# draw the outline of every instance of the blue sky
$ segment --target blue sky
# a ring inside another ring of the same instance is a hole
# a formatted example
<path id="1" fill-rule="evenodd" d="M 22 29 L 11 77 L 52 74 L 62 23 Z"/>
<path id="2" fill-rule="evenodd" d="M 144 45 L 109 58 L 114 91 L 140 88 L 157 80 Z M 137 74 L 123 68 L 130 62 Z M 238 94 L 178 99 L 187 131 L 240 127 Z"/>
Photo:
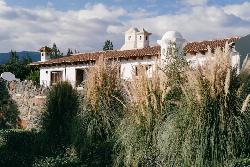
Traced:
<path id="1" fill-rule="evenodd" d="M 19 51 L 24 50 L 37 50 L 44 45 L 52 45 L 53 42 L 57 43 L 61 50 L 67 50 L 67 48 L 76 49 L 83 52 L 88 51 L 100 50 L 105 40 L 108 39 L 112 40 L 116 49 L 118 49 L 123 45 L 124 38 L 122 33 L 131 27 L 145 28 L 153 34 L 150 40 L 152 45 L 155 45 L 157 40 L 161 38 L 166 31 L 173 30 L 179 31 L 189 41 L 203 40 L 236 36 L 242 36 L 250 34 L 250 0 L 159 0 L 107 0 L 103 1 L 99 0 L 52 0 L 48 1 L 44 0 L 0 0 L 0 52 L 6 52 L 12 49 Z"/>
<path id="2" fill-rule="evenodd" d="M 158 11 L 160 13 L 165 13 L 177 11 L 182 7 L 185 7 L 183 2 L 180 0 L 175 1 L 173 0 L 48 0 L 50 1 L 42 0 L 6 0 L 7 4 L 11 6 L 19 6 L 31 8 L 39 6 L 44 7 L 48 6 L 48 4 L 59 10 L 78 10 L 85 7 L 87 3 L 88 4 L 91 4 L 102 3 L 109 6 L 121 6 L 127 9 L 131 9 L 132 10 L 141 7 Z M 221 6 L 229 4 L 238 4 L 244 2 L 246 2 L 246 0 L 210 0 L 206 3 L 209 5 L 219 5 Z"/>

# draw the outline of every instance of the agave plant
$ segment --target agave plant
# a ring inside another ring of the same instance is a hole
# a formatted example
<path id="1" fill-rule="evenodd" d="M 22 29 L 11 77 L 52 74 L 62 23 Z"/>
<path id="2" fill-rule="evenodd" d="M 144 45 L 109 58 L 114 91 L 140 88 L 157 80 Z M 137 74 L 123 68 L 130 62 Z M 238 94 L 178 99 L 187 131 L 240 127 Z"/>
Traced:
<path id="1" fill-rule="evenodd" d="M 198 166 L 211 167 L 228 166 L 229 163 L 239 157 L 245 155 L 249 150 L 249 127 L 249 108 L 248 104 L 249 100 L 249 88 L 245 87 L 250 84 L 249 75 L 249 71 L 243 71 L 238 75 L 236 69 L 231 64 L 231 59 L 229 47 L 227 45 L 224 50 L 216 49 L 214 53 L 208 52 L 208 59 L 203 65 L 193 69 L 185 70 L 184 75 L 187 80 L 181 84 L 182 96 L 180 106 L 177 112 L 167 119 L 162 127 L 158 137 L 160 154 L 164 166 Z"/>

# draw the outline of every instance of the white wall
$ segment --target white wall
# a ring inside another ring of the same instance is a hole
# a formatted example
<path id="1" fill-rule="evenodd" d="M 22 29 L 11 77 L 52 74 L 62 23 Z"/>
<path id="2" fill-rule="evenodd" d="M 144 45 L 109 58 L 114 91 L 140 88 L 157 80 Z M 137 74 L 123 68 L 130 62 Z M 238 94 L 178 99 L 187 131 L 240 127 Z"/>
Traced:
<path id="1" fill-rule="evenodd" d="M 125 60 L 121 61 L 121 78 L 127 80 L 133 79 L 132 78 L 134 73 L 135 67 L 135 66 L 140 65 L 154 65 L 158 62 L 156 62 L 156 57 L 152 57 L 151 59 L 145 58 L 143 58 L 143 60 L 137 58 L 136 60 L 128 59 L 130 60 Z M 153 74 L 148 74 L 151 75 Z"/>
<path id="2" fill-rule="evenodd" d="M 40 85 L 46 86 L 50 86 L 51 80 L 51 72 L 54 71 L 62 71 L 62 79 L 65 80 L 65 67 L 61 66 L 56 66 L 54 67 L 40 67 Z"/>
<path id="3" fill-rule="evenodd" d="M 80 64 L 78 65 L 65 65 L 53 67 L 40 67 L 40 85 L 49 86 L 51 85 L 51 72 L 56 71 L 62 71 L 62 79 L 63 81 L 67 81 L 71 83 L 73 87 L 75 87 L 76 81 L 76 70 L 79 69 L 83 69 L 91 66 L 92 65 Z"/>

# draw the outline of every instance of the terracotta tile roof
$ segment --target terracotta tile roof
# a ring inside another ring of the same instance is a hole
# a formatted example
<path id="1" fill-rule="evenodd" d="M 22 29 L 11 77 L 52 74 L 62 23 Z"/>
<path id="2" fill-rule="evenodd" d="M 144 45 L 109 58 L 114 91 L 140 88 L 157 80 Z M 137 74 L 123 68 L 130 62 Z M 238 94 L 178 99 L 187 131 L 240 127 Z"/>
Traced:
<path id="1" fill-rule="evenodd" d="M 159 56 L 160 54 L 160 46 L 158 45 L 156 46 L 150 47 L 146 47 L 141 49 L 127 50 L 119 51 L 121 50 L 107 51 L 93 52 L 87 53 L 83 53 L 75 54 L 54 59 L 49 60 L 45 62 L 34 62 L 29 65 L 47 65 L 60 64 L 75 63 L 80 62 L 93 61 L 97 60 L 100 56 L 102 56 L 109 59 L 114 58 L 131 58 L 135 57 L 154 56 Z M 233 38 L 223 39 L 213 40 L 209 40 L 198 42 L 193 42 L 187 43 L 187 44 L 184 48 L 184 53 L 195 53 L 205 51 L 207 51 L 208 46 L 212 49 L 214 49 L 218 47 L 224 47 L 227 41 L 229 43 L 237 41 L 240 37 L 231 37 Z"/>
<path id="2" fill-rule="evenodd" d="M 154 56 L 159 56 L 160 54 L 160 46 L 155 46 L 151 47 L 147 47 L 140 49 L 129 50 L 119 51 L 121 50 L 105 51 L 97 52 L 83 53 L 75 54 L 54 59 L 51 59 L 45 62 L 34 62 L 29 65 L 49 65 L 67 63 L 83 62 L 90 61 L 94 61 L 98 59 L 98 58 L 102 56 L 105 58 L 111 59 L 112 58 L 130 58 L 135 57 Z"/>
<path id="3" fill-rule="evenodd" d="M 229 45 L 231 42 L 234 42 L 238 40 L 240 38 L 238 37 L 234 37 L 230 38 L 224 39 L 211 40 L 207 40 L 199 42 L 191 42 L 186 45 L 183 50 L 185 54 L 186 53 L 193 53 L 191 52 L 195 53 L 203 51 L 207 51 L 208 50 L 208 46 L 212 49 L 214 49 L 218 47 L 222 47 L 221 48 L 225 46 L 228 41 Z"/>

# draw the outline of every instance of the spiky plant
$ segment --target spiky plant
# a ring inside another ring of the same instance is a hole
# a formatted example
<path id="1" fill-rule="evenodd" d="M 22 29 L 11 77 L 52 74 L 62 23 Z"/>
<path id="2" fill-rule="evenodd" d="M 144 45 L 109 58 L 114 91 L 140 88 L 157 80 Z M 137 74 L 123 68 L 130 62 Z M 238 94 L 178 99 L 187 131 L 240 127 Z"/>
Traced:
<path id="1" fill-rule="evenodd" d="M 158 147 L 160 151 L 160 156 L 163 161 L 164 166 L 182 166 L 213 167 L 228 166 L 228 163 L 241 156 L 245 155 L 249 149 L 249 114 L 248 99 L 245 95 L 250 93 L 244 85 L 249 85 L 249 72 L 245 72 L 238 75 L 235 68 L 231 66 L 230 50 L 227 45 L 224 50 L 216 49 L 214 54 L 209 51 L 207 61 L 201 66 L 185 71 L 186 81 L 181 85 L 183 94 L 180 106 L 179 111 L 174 114 L 166 120 L 165 125 L 162 127 L 158 137 L 159 143 Z"/>
<path id="2" fill-rule="evenodd" d="M 55 151 L 60 151 L 66 147 L 72 144 L 73 140 L 73 136 L 72 132 L 74 129 L 74 121 L 78 111 L 79 107 L 78 93 L 72 87 L 70 83 L 66 82 L 60 82 L 51 89 L 47 97 L 47 102 L 45 110 L 43 114 L 42 126 L 42 130 L 44 133 L 45 140 L 47 140 L 50 151 L 54 152 Z"/>
<path id="3" fill-rule="evenodd" d="M 83 161 L 90 166 L 109 166 L 112 162 L 112 152 L 114 140 L 114 130 L 122 117 L 123 113 L 124 97 L 123 88 L 119 74 L 119 64 L 115 62 L 108 62 L 101 58 L 100 58 L 94 67 L 90 68 L 87 73 L 87 78 L 85 82 L 83 104 L 83 108 L 79 116 L 79 125 L 81 129 L 78 137 L 76 142 L 76 146 L 80 154 Z"/>

